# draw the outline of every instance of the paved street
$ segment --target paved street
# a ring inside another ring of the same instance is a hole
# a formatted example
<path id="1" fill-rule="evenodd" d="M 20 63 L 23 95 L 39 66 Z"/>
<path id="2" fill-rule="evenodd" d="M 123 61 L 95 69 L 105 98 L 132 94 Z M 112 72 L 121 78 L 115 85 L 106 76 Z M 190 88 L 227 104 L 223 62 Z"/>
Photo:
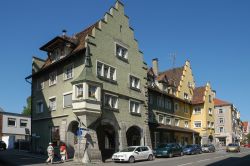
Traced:
<path id="1" fill-rule="evenodd" d="M 204 165 L 213 166 L 225 165 L 228 166 L 233 166 L 237 165 L 242 166 L 249 166 L 250 164 L 250 149 L 245 149 L 242 148 L 240 153 L 226 153 L 224 150 L 218 151 L 214 153 L 205 153 L 197 155 L 193 155 L 180 157 L 168 158 L 157 158 L 156 160 L 152 161 L 147 161 L 137 162 L 133 164 L 123 163 L 115 163 L 111 162 L 109 163 L 91 164 L 87 164 L 87 166 L 95 165 L 112 166 L 136 165 L 153 166 L 151 165 L 158 166 L 206 166 Z M 1 151 L 0 154 L 0 165 L 8 166 L 17 165 L 30 165 L 41 166 L 46 164 L 44 164 L 45 158 L 45 156 L 37 156 L 31 155 L 24 153 L 16 153 L 8 151 Z M 66 166 L 71 165 L 81 165 L 83 164 L 79 164 L 72 162 L 74 161 L 70 161 L 62 164 L 58 162 L 52 165 L 61 165 Z"/>

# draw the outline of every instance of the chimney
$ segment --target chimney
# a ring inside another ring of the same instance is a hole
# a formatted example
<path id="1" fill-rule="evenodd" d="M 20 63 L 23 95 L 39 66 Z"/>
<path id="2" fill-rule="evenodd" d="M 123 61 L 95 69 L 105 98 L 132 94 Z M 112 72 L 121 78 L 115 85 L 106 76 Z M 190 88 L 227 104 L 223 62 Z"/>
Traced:
<path id="1" fill-rule="evenodd" d="M 152 61 L 152 65 L 154 66 L 152 66 L 154 74 L 155 74 L 157 77 L 159 72 L 158 65 L 158 58 L 154 58 Z"/>
<path id="2" fill-rule="evenodd" d="M 63 29 L 65 30 L 62 30 L 62 37 L 65 37 L 66 35 L 67 30 Z"/>

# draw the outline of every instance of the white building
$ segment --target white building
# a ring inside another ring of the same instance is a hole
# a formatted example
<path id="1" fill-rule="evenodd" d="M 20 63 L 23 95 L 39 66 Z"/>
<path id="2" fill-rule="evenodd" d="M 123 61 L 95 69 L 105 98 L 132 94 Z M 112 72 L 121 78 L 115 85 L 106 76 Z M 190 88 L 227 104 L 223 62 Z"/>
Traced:
<path id="1" fill-rule="evenodd" d="M 6 112 L 0 112 L 0 134 L 1 140 L 3 140 L 6 144 L 8 149 L 14 148 L 14 143 L 19 141 L 20 140 L 24 140 L 28 141 L 30 136 L 31 126 L 31 118 L 28 116 L 23 115 L 21 114 Z"/>

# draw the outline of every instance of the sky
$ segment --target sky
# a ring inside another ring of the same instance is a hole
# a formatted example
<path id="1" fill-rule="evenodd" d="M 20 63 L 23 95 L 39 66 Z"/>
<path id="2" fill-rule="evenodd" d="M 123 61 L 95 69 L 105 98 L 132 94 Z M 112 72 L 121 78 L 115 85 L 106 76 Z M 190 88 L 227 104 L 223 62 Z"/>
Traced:
<path id="1" fill-rule="evenodd" d="M 216 92 L 216 97 L 233 103 L 241 113 L 241 119 L 250 121 L 250 108 L 249 110 L 250 96 L 250 0 L 187 0 L 123 0 L 125 7 L 125 12 L 130 18 L 130 25 L 135 31 L 135 37 L 139 42 L 139 47 L 143 52 L 145 61 L 150 67 L 152 58 L 159 58 L 160 71 L 184 65 L 186 60 L 190 60 L 196 84 L 196 86 L 203 86 L 209 81 Z M 72 1 L 60 0 L 25 0 L 21 1 L 15 0 L 10 0 L 6 1 L 0 1 L 0 72 L 1 76 L 0 83 L 0 106 L 6 111 L 20 113 L 26 104 L 26 99 L 31 93 L 30 84 L 25 81 L 25 77 L 31 74 L 32 55 L 45 59 L 46 55 L 45 52 L 39 50 L 40 47 L 56 36 L 61 34 L 62 30 L 66 29 L 68 35 L 72 35 L 101 19 L 111 6 L 115 4 L 115 0 L 76 0 Z M 176 55 L 176 59 L 173 64 L 172 54 Z"/>

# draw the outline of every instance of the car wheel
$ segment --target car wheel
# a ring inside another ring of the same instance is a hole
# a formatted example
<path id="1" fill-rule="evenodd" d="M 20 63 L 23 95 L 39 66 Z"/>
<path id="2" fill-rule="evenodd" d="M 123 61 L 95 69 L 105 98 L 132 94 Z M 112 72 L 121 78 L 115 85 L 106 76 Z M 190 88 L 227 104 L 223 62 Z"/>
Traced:
<path id="1" fill-rule="evenodd" d="M 132 156 L 130 156 L 129 159 L 129 163 L 134 163 L 135 162 L 135 158 Z"/>
<path id="2" fill-rule="evenodd" d="M 153 159 L 153 155 L 151 153 L 148 157 L 148 161 L 152 161 Z"/>
<path id="3" fill-rule="evenodd" d="M 183 156 L 185 154 L 182 152 L 181 151 L 180 156 Z"/>
<path id="4" fill-rule="evenodd" d="M 173 153 L 170 153 L 169 156 L 169 158 L 172 158 L 173 157 Z"/>

